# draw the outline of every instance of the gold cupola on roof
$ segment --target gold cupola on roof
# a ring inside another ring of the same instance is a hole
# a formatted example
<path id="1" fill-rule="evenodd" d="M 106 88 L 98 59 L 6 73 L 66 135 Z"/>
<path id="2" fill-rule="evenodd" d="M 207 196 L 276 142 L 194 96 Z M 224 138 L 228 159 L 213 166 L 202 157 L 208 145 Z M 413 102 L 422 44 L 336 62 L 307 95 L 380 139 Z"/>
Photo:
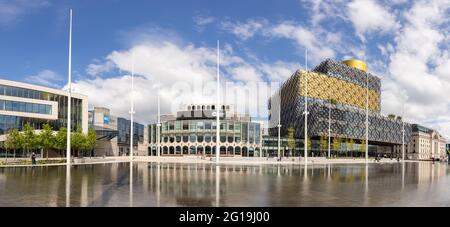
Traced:
<path id="1" fill-rule="evenodd" d="M 350 67 L 351 67 L 361 70 L 365 72 L 367 72 L 367 64 L 364 62 L 360 60 L 354 59 L 350 59 L 348 60 L 344 60 L 342 63 Z"/>

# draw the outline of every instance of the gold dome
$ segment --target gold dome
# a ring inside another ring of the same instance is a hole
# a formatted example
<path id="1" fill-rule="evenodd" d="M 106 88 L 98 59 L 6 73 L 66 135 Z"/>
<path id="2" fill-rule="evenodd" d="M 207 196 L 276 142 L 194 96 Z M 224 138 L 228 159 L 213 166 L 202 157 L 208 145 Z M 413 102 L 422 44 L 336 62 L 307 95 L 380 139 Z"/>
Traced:
<path id="1" fill-rule="evenodd" d="M 361 70 L 365 72 L 367 71 L 367 66 L 365 62 L 359 60 L 353 59 L 348 59 L 350 60 L 346 60 L 341 63 L 348 65 L 347 66 L 355 68 Z"/>

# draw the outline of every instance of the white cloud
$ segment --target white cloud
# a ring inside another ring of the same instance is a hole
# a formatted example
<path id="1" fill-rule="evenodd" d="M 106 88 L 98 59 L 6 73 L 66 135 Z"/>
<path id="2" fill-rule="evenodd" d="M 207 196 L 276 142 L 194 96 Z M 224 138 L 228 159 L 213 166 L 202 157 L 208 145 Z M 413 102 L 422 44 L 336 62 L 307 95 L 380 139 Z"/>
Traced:
<path id="1" fill-rule="evenodd" d="M 395 30 L 398 26 L 395 16 L 387 9 L 382 7 L 382 6 L 373 0 L 354 0 L 348 4 L 348 15 L 354 26 L 358 34 L 364 41 L 364 34 L 372 32 L 386 32 Z"/>
<path id="2" fill-rule="evenodd" d="M 394 46 L 389 52 L 389 64 L 388 68 L 391 77 L 385 86 L 386 90 L 382 98 L 385 113 L 394 112 L 399 113 L 399 107 L 405 103 L 405 116 L 408 121 L 424 124 L 429 127 L 433 127 L 443 130 L 440 132 L 450 139 L 450 127 L 447 126 L 449 121 L 444 116 L 449 111 L 450 101 L 448 98 L 449 74 L 450 65 L 448 55 L 448 51 L 442 46 L 448 37 L 448 34 L 445 23 L 448 13 L 450 5 L 450 1 L 416 1 L 411 8 L 403 13 L 405 20 L 402 28 L 394 39 Z M 397 96 L 404 96 L 407 100 L 400 98 Z"/>
<path id="3" fill-rule="evenodd" d="M 62 77 L 58 74 L 55 72 L 51 70 L 46 69 L 39 72 L 39 73 L 35 75 L 27 76 L 24 80 L 27 82 L 50 87 L 55 87 L 55 88 L 59 87 L 58 84 L 58 82 L 62 81 Z"/>
<path id="4" fill-rule="evenodd" d="M 87 74 L 91 76 L 97 76 L 103 73 L 110 72 L 113 68 L 114 70 L 114 63 L 110 61 L 106 61 L 105 63 L 93 63 L 88 65 L 86 71 Z"/>
<path id="5" fill-rule="evenodd" d="M 50 5 L 49 1 L 45 0 L 35 0 L 31 1 L 27 0 L 0 0 L 0 26 L 6 26 L 15 23 L 22 17 L 31 11 L 41 8 L 46 7 Z"/>
<path id="6" fill-rule="evenodd" d="M 163 40 L 150 39 L 134 45 L 126 50 L 111 52 L 105 59 L 104 65 L 96 62 L 94 69 L 110 68 L 112 63 L 114 68 L 113 72 L 121 71 L 128 75 L 118 75 L 112 78 L 104 78 L 101 71 L 97 77 L 90 79 L 82 79 L 73 83 L 74 89 L 78 92 L 88 95 L 90 106 L 104 106 L 110 108 L 119 116 L 128 116 L 130 84 L 130 73 L 132 65 L 132 56 L 134 52 L 136 78 L 135 83 L 135 96 L 136 119 L 144 123 L 154 122 L 156 111 L 157 91 L 154 86 L 161 83 L 162 113 L 173 113 L 189 104 L 196 103 L 216 103 L 216 48 L 198 47 L 191 44 L 174 43 Z M 239 112 L 247 112 L 256 117 L 266 118 L 267 114 L 268 84 L 263 79 L 273 75 L 270 71 L 270 63 L 256 62 L 251 64 L 240 57 L 232 54 L 232 45 L 224 44 L 225 48 L 221 49 L 221 81 L 223 86 L 228 88 L 224 91 L 227 95 L 222 97 L 229 104 L 234 105 Z M 277 62 L 277 72 L 283 71 L 283 67 L 290 63 Z M 87 69 L 93 69 L 92 65 Z"/>
<path id="7" fill-rule="evenodd" d="M 335 55 L 335 51 L 329 46 L 340 41 L 339 35 L 334 34 L 330 33 L 324 33 L 318 30 L 311 30 L 307 28 L 289 21 L 285 21 L 281 23 L 270 28 L 270 30 L 266 30 L 265 35 L 270 37 L 274 37 L 285 38 L 294 41 L 296 45 L 299 49 L 307 48 L 310 56 L 313 61 L 317 62 L 326 58 L 333 58 Z M 329 45 L 324 45 L 325 42 Z"/>
<path id="8" fill-rule="evenodd" d="M 233 23 L 229 21 L 226 21 L 222 23 L 222 29 L 226 30 L 235 35 L 242 40 L 246 40 L 253 37 L 254 35 L 267 25 L 267 21 L 264 19 L 249 19 L 249 20 L 243 23 L 239 22 Z"/>

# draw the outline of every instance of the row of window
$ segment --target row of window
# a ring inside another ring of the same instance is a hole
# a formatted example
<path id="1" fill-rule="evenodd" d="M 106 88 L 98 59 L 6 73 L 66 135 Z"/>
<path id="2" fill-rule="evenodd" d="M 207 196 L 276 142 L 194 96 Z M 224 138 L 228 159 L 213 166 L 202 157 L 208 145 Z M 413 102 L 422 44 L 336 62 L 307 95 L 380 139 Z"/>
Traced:
<path id="1" fill-rule="evenodd" d="M 17 97 L 34 99 L 47 100 L 51 100 L 50 97 L 52 94 L 45 92 L 29 89 L 14 87 L 10 86 L 0 85 L 0 95 L 11 96 Z"/>
<path id="2" fill-rule="evenodd" d="M 186 143 L 189 142 L 193 143 L 198 142 L 200 143 L 205 142 L 216 142 L 216 136 L 207 134 L 205 135 L 197 135 L 194 134 L 190 135 L 180 135 L 174 136 L 172 135 L 168 136 L 164 136 L 162 137 L 162 141 L 167 143 L 168 142 L 172 143 L 175 142 L 182 142 Z M 232 143 L 237 142 L 235 143 L 240 143 L 241 141 L 245 143 L 248 140 L 244 139 L 241 139 L 241 136 L 237 135 L 234 136 L 232 135 L 225 136 L 227 135 L 223 136 L 220 136 L 220 142 L 225 143 L 225 142 Z M 259 144 L 261 139 L 257 138 L 253 139 L 255 138 L 250 137 L 248 141 L 250 143 L 254 143 Z"/>
<path id="3" fill-rule="evenodd" d="M 216 130 L 216 122 L 212 120 L 188 120 L 184 121 L 171 121 L 162 123 L 162 132 L 171 131 L 188 131 L 211 130 Z M 247 129 L 249 123 L 243 122 L 245 123 L 229 121 L 220 123 L 220 130 L 234 131 L 238 132 L 243 128 Z M 251 126 L 254 125 L 255 129 L 259 132 L 259 124 L 250 124 Z M 250 130 L 253 130 L 253 127 L 250 127 Z"/>
<path id="4" fill-rule="evenodd" d="M 0 100 L 0 110 L 12 111 L 21 112 L 31 113 L 46 114 L 51 115 L 52 113 L 52 105 L 40 104 L 23 102 L 13 101 L 4 100 Z"/>

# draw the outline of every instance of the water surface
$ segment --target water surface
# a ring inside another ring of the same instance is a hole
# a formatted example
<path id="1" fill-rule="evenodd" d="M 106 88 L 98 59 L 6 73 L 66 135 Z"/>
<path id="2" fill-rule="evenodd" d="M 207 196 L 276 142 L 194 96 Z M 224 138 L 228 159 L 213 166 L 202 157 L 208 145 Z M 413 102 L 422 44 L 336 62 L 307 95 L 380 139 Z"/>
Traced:
<path id="1" fill-rule="evenodd" d="M 425 163 L 385 164 L 378 163 L 364 164 L 341 164 L 298 166 L 260 165 L 255 166 L 200 164 L 150 163 L 120 163 L 72 166 L 69 170 L 65 166 L 0 168 L 0 206 L 450 206 L 450 172 L 447 164 L 424 162 Z"/>

